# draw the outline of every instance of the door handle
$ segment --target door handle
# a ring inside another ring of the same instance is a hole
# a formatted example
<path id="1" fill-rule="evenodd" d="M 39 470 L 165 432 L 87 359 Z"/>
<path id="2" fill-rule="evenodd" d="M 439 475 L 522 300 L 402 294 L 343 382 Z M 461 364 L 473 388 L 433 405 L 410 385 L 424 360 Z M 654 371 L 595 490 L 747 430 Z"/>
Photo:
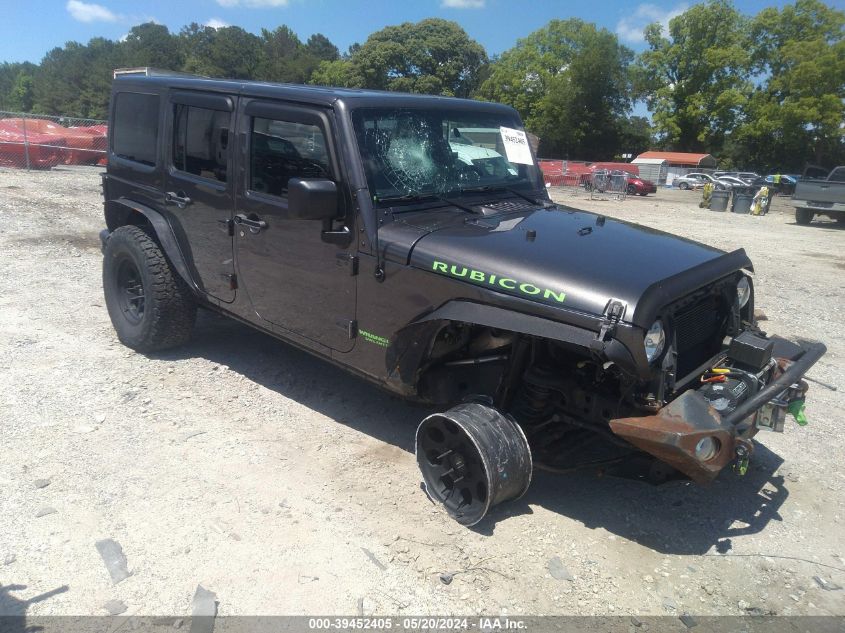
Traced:
<path id="1" fill-rule="evenodd" d="M 178 192 L 165 192 L 165 203 L 172 204 L 176 204 L 180 209 L 184 209 L 184 208 L 192 203 L 191 198 L 186 195 L 182 191 Z"/>
<path id="2" fill-rule="evenodd" d="M 234 218 L 234 223 L 237 225 L 247 227 L 253 233 L 257 233 L 268 226 L 266 222 L 257 218 L 257 216 L 251 218 L 243 214 L 237 214 Z"/>

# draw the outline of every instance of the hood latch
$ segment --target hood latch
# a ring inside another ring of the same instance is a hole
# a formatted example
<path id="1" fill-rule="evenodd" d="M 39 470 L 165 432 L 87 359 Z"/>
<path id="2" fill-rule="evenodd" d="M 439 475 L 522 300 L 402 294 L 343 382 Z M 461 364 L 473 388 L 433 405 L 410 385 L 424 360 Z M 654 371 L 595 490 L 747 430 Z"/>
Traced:
<path id="1" fill-rule="evenodd" d="M 590 348 L 595 352 L 599 353 L 603 351 L 605 346 L 605 341 L 614 334 L 617 325 L 623 318 L 627 309 L 627 303 L 618 299 L 612 298 L 606 306 L 604 312 L 600 330 L 596 337 L 590 344 Z"/>

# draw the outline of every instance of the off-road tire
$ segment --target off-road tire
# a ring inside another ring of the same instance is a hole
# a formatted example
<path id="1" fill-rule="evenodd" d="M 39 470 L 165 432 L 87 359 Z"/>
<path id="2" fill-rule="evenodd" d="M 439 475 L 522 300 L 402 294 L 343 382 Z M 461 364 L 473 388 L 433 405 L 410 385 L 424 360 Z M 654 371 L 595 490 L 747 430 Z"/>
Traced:
<path id="1" fill-rule="evenodd" d="M 795 217 L 797 224 L 802 225 L 807 225 L 811 223 L 815 214 L 812 210 L 804 208 L 796 208 Z"/>
<path id="2" fill-rule="evenodd" d="M 123 226 L 114 231 L 106 243 L 103 266 L 103 288 L 108 311 L 119 340 L 125 345 L 139 352 L 154 352 L 182 345 L 189 340 L 195 320 L 197 306 L 187 285 L 172 269 L 160 247 L 148 233 L 138 226 Z"/>
<path id="3" fill-rule="evenodd" d="M 690 189 L 690 185 L 686 182 L 680 182 L 678 186 L 680 190 L 688 190 Z"/>

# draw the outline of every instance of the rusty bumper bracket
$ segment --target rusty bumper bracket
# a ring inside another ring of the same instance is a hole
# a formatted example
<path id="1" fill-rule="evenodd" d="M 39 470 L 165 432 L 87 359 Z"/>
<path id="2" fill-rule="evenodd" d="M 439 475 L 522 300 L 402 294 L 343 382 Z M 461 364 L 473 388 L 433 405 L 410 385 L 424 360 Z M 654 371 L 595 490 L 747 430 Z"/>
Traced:
<path id="1" fill-rule="evenodd" d="M 823 343 L 812 343 L 786 370 L 783 374 L 723 418 L 696 390 L 688 390 L 660 410 L 657 414 L 640 417 L 614 419 L 610 421 L 610 427 L 613 432 L 633 445 L 667 463 L 699 483 L 707 483 L 715 478 L 721 470 L 736 458 L 736 444 L 743 442 L 748 450 L 750 443 L 745 440 L 757 430 L 752 428 L 750 432 L 738 438 L 738 425 L 756 411 L 801 378 L 804 374 L 827 350 Z M 696 447 L 701 440 L 709 437 L 716 441 L 718 446 L 717 453 L 705 461 L 695 457 Z"/>

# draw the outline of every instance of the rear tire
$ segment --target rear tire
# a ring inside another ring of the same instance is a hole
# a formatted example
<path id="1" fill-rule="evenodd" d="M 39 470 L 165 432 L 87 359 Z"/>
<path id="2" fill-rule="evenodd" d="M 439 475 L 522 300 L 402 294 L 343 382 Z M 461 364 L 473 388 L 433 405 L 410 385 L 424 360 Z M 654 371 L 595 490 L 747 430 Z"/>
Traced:
<path id="1" fill-rule="evenodd" d="M 125 345 L 139 352 L 154 352 L 178 346 L 189 341 L 196 316 L 196 304 L 188 287 L 172 269 L 160 247 L 144 230 L 136 226 L 123 226 L 114 231 L 106 243 L 103 266 L 103 288 L 108 311 L 119 340 Z"/>
<path id="2" fill-rule="evenodd" d="M 809 225 L 813 219 L 815 214 L 812 210 L 804 208 L 797 208 L 795 214 L 797 224 L 802 225 Z"/>

